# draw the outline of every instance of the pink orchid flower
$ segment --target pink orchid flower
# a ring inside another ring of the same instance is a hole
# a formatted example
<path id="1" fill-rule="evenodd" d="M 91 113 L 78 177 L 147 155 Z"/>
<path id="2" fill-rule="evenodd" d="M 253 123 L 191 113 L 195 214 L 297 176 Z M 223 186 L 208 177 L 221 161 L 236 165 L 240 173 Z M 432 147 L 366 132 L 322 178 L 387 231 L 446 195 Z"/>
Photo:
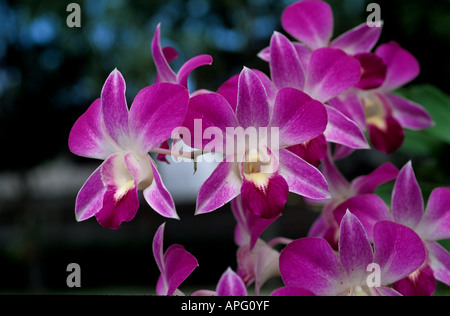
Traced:
<path id="1" fill-rule="evenodd" d="M 183 296 L 185 294 L 178 289 L 180 286 L 198 265 L 196 258 L 186 250 L 182 245 L 177 244 L 171 245 L 164 253 L 163 242 L 165 223 L 163 223 L 156 232 L 153 241 L 153 254 L 161 274 L 157 281 L 156 294 L 162 296 L 170 296 L 174 295 Z"/>
<path id="2" fill-rule="evenodd" d="M 281 89 L 276 95 L 273 107 L 270 106 L 268 93 L 263 83 L 257 74 L 248 68 L 244 68 L 239 77 L 237 99 L 237 105 L 235 110 L 222 95 L 217 93 L 202 94 L 191 98 L 184 125 L 195 138 L 191 147 L 200 146 L 204 149 L 209 143 L 210 139 L 203 139 L 204 132 L 210 127 L 221 132 L 223 143 L 221 148 L 226 148 L 226 141 L 235 139 L 230 130 L 253 128 L 265 128 L 268 132 L 265 136 L 270 140 L 272 128 L 277 130 L 278 144 L 269 148 L 267 143 L 258 138 L 258 148 L 249 148 L 245 142 L 239 146 L 243 150 L 230 153 L 220 152 L 227 157 L 217 167 L 201 187 L 198 195 L 196 214 L 203 214 L 213 211 L 227 203 L 240 194 L 244 204 L 255 214 L 268 219 L 277 217 L 282 211 L 289 192 L 316 199 L 329 198 L 327 183 L 319 170 L 284 148 L 307 141 L 323 133 L 327 123 L 326 111 L 323 105 L 299 90 L 289 88 Z M 195 120 L 202 122 L 200 136 L 195 126 Z M 268 162 L 262 160 L 263 155 L 271 157 Z"/>
<path id="3" fill-rule="evenodd" d="M 419 235 L 427 250 L 427 261 L 408 277 L 394 284 L 395 288 L 405 295 L 432 295 L 436 286 L 436 279 L 450 286 L 450 254 L 437 241 L 450 238 L 450 188 L 437 188 L 432 191 L 425 209 L 421 190 L 414 173 L 411 162 L 408 162 L 400 171 L 396 181 L 392 195 L 392 212 L 385 206 L 370 210 L 356 207 L 350 211 L 359 218 L 366 228 L 368 232 L 372 231 L 377 222 L 369 218 L 387 221 L 392 221 L 410 227 Z M 343 216 L 338 211 L 336 215 L 337 219 Z"/>
<path id="4" fill-rule="evenodd" d="M 183 123 L 188 103 L 189 95 L 188 90 L 178 84 L 160 83 L 145 88 L 139 92 L 129 111 L 125 95 L 125 81 L 119 70 L 114 70 L 105 82 L 101 95 L 75 123 L 69 135 L 69 148 L 75 154 L 85 157 L 104 160 L 89 178 L 78 193 L 75 209 L 76 219 L 82 221 L 94 216 L 103 227 L 117 230 L 122 222 L 131 221 L 135 216 L 139 206 L 138 190 L 142 190 L 145 199 L 150 206 L 161 215 L 168 218 L 178 218 L 172 198 L 163 183 L 154 162 L 148 154 L 150 150 L 171 136 L 173 130 Z"/>
<path id="5" fill-rule="evenodd" d="M 307 237 L 296 240 L 289 244 L 280 253 L 280 272 L 286 288 L 284 292 L 299 295 L 305 290 L 305 294 L 312 293 L 319 296 L 338 296 L 342 295 L 361 296 L 371 295 L 396 296 L 401 295 L 388 286 L 409 275 L 422 265 L 426 257 L 426 250 L 418 235 L 408 227 L 389 221 L 381 221 L 374 226 L 373 237 L 373 250 L 363 225 L 356 216 L 347 211 L 340 224 L 339 247 L 337 254 L 324 239 Z M 371 268 L 375 263 L 379 268 L 378 284 L 371 279 Z"/>

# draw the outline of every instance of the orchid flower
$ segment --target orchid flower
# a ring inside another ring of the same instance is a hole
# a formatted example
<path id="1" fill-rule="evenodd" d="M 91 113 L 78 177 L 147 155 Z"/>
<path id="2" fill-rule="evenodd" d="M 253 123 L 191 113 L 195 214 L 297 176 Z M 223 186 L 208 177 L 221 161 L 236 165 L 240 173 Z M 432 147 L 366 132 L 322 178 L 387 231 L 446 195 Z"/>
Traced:
<path id="1" fill-rule="evenodd" d="M 161 82 L 179 84 L 188 89 L 188 78 L 191 72 L 200 66 L 211 65 L 213 61 L 212 57 L 209 55 L 201 55 L 194 57 L 183 64 L 177 73 L 174 72 L 170 66 L 170 62 L 177 58 L 178 54 L 176 50 L 169 46 L 163 48 L 161 45 L 161 24 L 158 24 L 152 41 L 152 54 L 157 72 L 156 83 Z M 169 163 L 165 155 L 169 153 L 170 145 L 168 140 L 166 140 L 160 145 L 161 153 L 157 156 L 157 160 Z M 191 94 L 194 95 L 200 92 L 196 91 Z"/>
<path id="2" fill-rule="evenodd" d="M 277 217 L 282 211 L 289 192 L 316 199 L 329 198 L 327 183 L 319 170 L 284 148 L 307 141 L 323 133 L 327 123 L 326 111 L 323 105 L 299 90 L 289 88 L 281 89 L 276 95 L 273 107 L 269 106 L 268 93 L 263 83 L 255 72 L 245 67 L 239 77 L 237 100 L 237 105 L 235 110 L 221 94 L 215 93 L 202 94 L 191 98 L 184 125 L 194 136 L 193 148 L 205 149 L 211 146 L 211 142 L 203 138 L 206 132 L 216 134 L 213 149 L 226 156 L 201 187 L 198 195 L 196 214 L 208 213 L 226 204 L 240 194 L 244 204 L 256 215 L 268 219 Z M 235 143 L 235 139 L 239 130 L 244 132 L 248 129 L 264 131 L 257 136 L 257 144 L 250 147 L 245 140 L 245 135 Z M 229 152 L 228 141 L 234 147 Z M 196 128 L 196 124 L 200 121 L 202 126 Z M 232 150 L 237 144 L 238 150 Z M 214 135 L 209 134 L 209 140 Z M 268 139 L 272 140 L 269 146 Z"/>
<path id="3" fill-rule="evenodd" d="M 246 296 L 248 295 L 247 291 L 246 286 L 240 276 L 229 267 L 222 275 L 216 287 L 216 291 L 206 290 L 198 290 L 191 294 L 191 296 Z"/>
<path id="4" fill-rule="evenodd" d="M 94 216 L 102 226 L 117 230 L 122 222 L 133 220 L 139 207 L 138 190 L 143 190 L 144 198 L 151 207 L 162 216 L 169 218 L 178 218 L 172 198 L 163 183 L 154 162 L 148 154 L 151 149 L 170 137 L 174 129 L 180 126 L 184 119 L 188 103 L 189 95 L 188 90 L 178 84 L 160 83 L 145 88 L 139 92 L 129 111 L 125 96 L 125 81 L 119 70 L 114 70 L 104 84 L 101 95 L 75 123 L 69 135 L 69 148 L 75 154 L 104 161 L 92 174 L 78 193 L 75 208 L 76 220 L 82 221 Z"/>
<path id="5" fill-rule="evenodd" d="M 436 279 L 450 286 L 450 255 L 437 241 L 450 238 L 450 188 L 437 188 L 431 192 L 426 209 L 424 203 L 421 190 L 414 173 L 411 162 L 408 162 L 401 170 L 397 178 L 392 195 L 392 214 L 386 207 L 382 207 L 383 211 L 378 211 L 376 217 L 380 220 L 389 220 L 410 227 L 419 235 L 426 247 L 428 256 L 426 261 L 423 266 L 405 279 L 398 282 L 393 286 L 406 295 L 430 295 L 434 292 L 436 285 Z M 352 211 L 363 223 L 368 230 L 373 229 L 374 222 L 367 219 L 373 216 L 373 211 L 365 210 L 361 208 L 352 210 Z"/>
<path id="6" fill-rule="evenodd" d="M 361 80 L 361 64 L 357 59 L 350 56 L 340 49 L 330 48 L 319 48 L 310 53 L 306 62 L 298 53 L 294 44 L 285 36 L 275 31 L 271 39 L 270 48 L 270 65 L 271 77 L 277 89 L 288 87 L 299 89 L 319 101 L 325 104 L 328 116 L 328 124 L 322 138 L 317 138 L 311 142 L 305 144 L 301 147 L 297 146 L 291 149 L 305 159 L 308 154 L 319 162 L 325 156 L 327 147 L 326 142 L 341 144 L 354 149 L 369 149 L 365 136 L 358 125 L 335 108 L 325 103 L 354 86 Z M 315 155 L 310 152 L 315 150 Z M 304 147 L 308 147 L 306 151 Z"/>
<path id="7" fill-rule="evenodd" d="M 162 296 L 170 296 L 175 295 L 180 296 L 184 296 L 184 293 L 179 290 L 179 287 L 193 271 L 198 265 L 196 258 L 193 255 L 186 251 L 184 247 L 178 244 L 171 245 L 164 253 L 163 248 L 163 240 L 165 227 L 165 223 L 163 223 L 156 232 L 153 241 L 153 254 L 161 274 L 157 281 L 156 294 Z"/>
<path id="8" fill-rule="evenodd" d="M 273 248 L 278 244 L 288 244 L 291 240 L 279 237 L 272 240 L 267 243 L 258 237 L 266 228 L 277 219 L 265 219 L 255 215 L 247 208 L 243 204 L 239 196 L 232 200 L 232 210 L 237 223 L 234 236 L 235 241 L 239 248 L 237 252 L 237 257 L 238 267 L 237 272 L 244 281 L 247 286 L 254 282 L 255 286 L 255 295 L 259 295 L 261 288 L 267 280 L 273 277 L 279 276 L 279 252 Z"/>
<path id="9" fill-rule="evenodd" d="M 307 237 L 295 240 L 289 244 L 280 252 L 280 270 L 283 281 L 287 288 L 282 291 L 300 294 L 302 290 L 321 296 L 329 296 L 350 295 L 355 296 L 378 295 L 399 295 L 399 293 L 387 286 L 411 274 L 422 265 L 426 257 L 425 247 L 416 233 L 406 226 L 387 221 L 382 221 L 375 224 L 373 233 L 374 243 L 374 251 L 363 226 L 356 216 L 347 211 L 340 224 L 338 255 L 324 239 Z M 376 264 L 379 268 L 378 284 L 371 279 L 371 267 Z"/>
<path id="10" fill-rule="evenodd" d="M 372 145 L 381 152 L 392 153 L 402 145 L 404 140 L 404 129 L 421 130 L 433 126 L 434 122 L 426 110 L 420 105 L 394 94 L 393 91 L 409 83 L 419 75 L 420 67 L 415 57 L 396 42 L 392 41 L 377 48 L 374 55 L 361 61 L 367 69 L 371 69 L 374 74 L 371 80 L 375 78 L 384 78 L 381 85 L 372 85 L 368 82 L 358 86 L 330 101 L 331 105 L 358 123 L 362 130 L 368 131 Z M 341 157 L 347 155 L 351 150 L 344 151 L 336 153 Z"/>
<path id="11" fill-rule="evenodd" d="M 335 249 L 337 247 L 339 232 L 339 222 L 336 216 L 340 219 L 345 213 L 347 209 L 353 210 L 358 209 L 366 210 L 364 223 L 368 223 L 366 229 L 380 220 L 385 219 L 384 214 L 389 211 L 383 200 L 379 196 L 373 193 L 377 187 L 396 178 L 399 172 L 397 168 L 389 162 L 384 164 L 368 175 L 361 176 L 354 179 L 350 182 L 341 174 L 332 160 L 330 150 L 322 163 L 321 171 L 329 184 L 330 191 L 333 197 L 331 200 L 309 200 L 311 203 L 324 205 L 321 215 L 312 226 L 308 234 L 309 237 L 320 237 L 325 238 Z M 371 231 L 368 231 L 369 237 L 371 237 Z"/>

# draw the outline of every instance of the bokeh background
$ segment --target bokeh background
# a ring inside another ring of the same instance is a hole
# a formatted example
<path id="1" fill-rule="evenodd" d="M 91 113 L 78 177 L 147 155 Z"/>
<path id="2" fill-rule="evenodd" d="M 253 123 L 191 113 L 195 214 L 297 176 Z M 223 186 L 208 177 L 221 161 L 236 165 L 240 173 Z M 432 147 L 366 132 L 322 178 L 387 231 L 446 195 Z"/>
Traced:
<path id="1" fill-rule="evenodd" d="M 182 286 L 185 292 L 201 288 L 214 289 L 221 274 L 229 267 L 236 268 L 236 246 L 233 240 L 235 222 L 228 205 L 210 214 L 194 217 L 196 192 L 215 166 L 200 164 L 195 175 L 191 163 L 160 165 L 166 185 L 173 194 L 181 221 L 165 220 L 142 202 L 136 218 L 116 231 L 105 230 L 93 219 L 80 223 L 75 222 L 74 205 L 77 193 L 87 178 L 101 162 L 77 157 L 69 152 L 67 142 L 70 129 L 76 120 L 99 95 L 104 82 L 110 72 L 117 67 L 127 80 L 127 97 L 129 105 L 138 91 L 154 82 L 155 70 L 150 51 L 150 44 L 157 24 L 162 23 L 162 46 L 171 45 L 179 51 L 179 58 L 171 64 L 177 70 L 187 59 L 200 54 L 211 54 L 215 60 L 212 66 L 199 68 L 191 76 L 189 87 L 215 90 L 229 77 L 240 72 L 243 66 L 260 69 L 268 74 L 268 65 L 256 57 L 256 53 L 267 46 L 274 30 L 282 32 L 280 18 L 283 10 L 293 0 L 121 0 L 71 1 L 30 0 L 10 1 L 0 0 L 0 142 L 1 146 L 0 181 L 0 293 L 52 293 L 153 294 L 159 272 L 152 256 L 151 242 L 157 227 L 166 221 L 165 247 L 179 242 L 198 259 L 200 265 Z M 379 2 L 385 24 L 379 44 L 395 40 L 417 57 L 422 67 L 420 77 L 398 92 L 427 107 L 437 124 L 434 128 L 421 132 L 408 131 L 404 147 L 389 156 L 372 150 L 358 152 L 337 164 L 348 179 L 370 172 L 388 160 L 400 168 L 411 159 L 426 201 L 432 189 L 441 186 L 450 186 L 450 88 L 449 84 L 450 64 L 450 0 L 392 0 Z M 290 196 L 284 215 L 262 237 L 267 240 L 277 235 L 295 239 L 304 236 L 318 213 L 296 196 Z M 328 0 L 335 14 L 335 36 L 365 21 L 368 15 L 366 8 L 369 0 Z M 66 285 L 67 265 L 73 261 L 81 266 L 81 289 L 69 289 Z M 72 1 L 81 6 L 81 28 L 68 28 L 66 7 Z M 393 182 L 379 188 L 378 193 L 389 202 Z M 448 289 L 439 284 L 437 294 L 449 294 Z M 280 286 L 279 279 L 268 283 L 269 288 Z"/>

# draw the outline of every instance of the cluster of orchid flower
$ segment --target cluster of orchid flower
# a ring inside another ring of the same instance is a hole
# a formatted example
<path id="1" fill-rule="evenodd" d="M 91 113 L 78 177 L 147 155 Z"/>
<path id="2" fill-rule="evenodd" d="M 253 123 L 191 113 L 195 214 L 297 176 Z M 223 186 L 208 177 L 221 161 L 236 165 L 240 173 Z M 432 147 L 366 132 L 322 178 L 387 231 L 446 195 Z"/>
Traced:
<path id="1" fill-rule="evenodd" d="M 365 22 L 333 40 L 333 12 L 328 4 L 318 0 L 303 0 L 288 6 L 282 14 L 282 27 L 295 41 L 275 31 L 268 46 L 258 56 L 270 64 L 270 74 L 244 67 L 241 73 L 224 82 L 215 92 L 206 90 L 188 91 L 188 76 L 194 69 L 213 63 L 209 55 L 201 55 L 190 59 L 175 73 L 169 64 L 178 54 L 172 47 L 161 47 L 159 24 L 152 41 L 152 53 L 158 75 L 155 83 L 139 92 L 129 110 L 125 96 L 125 82 L 119 70 L 114 70 L 105 82 L 101 95 L 75 123 L 69 137 L 69 150 L 80 156 L 105 160 L 85 183 L 76 198 L 76 220 L 82 221 L 95 216 L 100 225 L 114 230 L 133 219 L 139 207 L 138 191 L 142 190 L 145 201 L 162 217 L 178 219 L 173 199 L 164 185 L 155 162 L 148 153 L 158 153 L 158 160 L 166 161 L 166 155 L 196 159 L 200 153 L 213 152 L 224 157 L 199 190 L 195 214 L 210 213 L 230 202 L 236 221 L 237 269 L 226 269 L 214 290 L 198 290 L 191 295 L 247 295 L 248 286 L 254 284 L 254 294 L 259 295 L 262 287 L 271 277 L 280 277 L 285 284 L 271 295 L 432 295 L 436 287 L 436 279 L 450 286 L 450 254 L 436 241 L 450 238 L 450 188 L 435 188 L 425 208 L 421 190 L 416 180 L 411 161 L 399 170 L 388 162 L 371 173 L 348 182 L 336 167 L 335 160 L 347 157 L 353 150 L 374 148 L 385 153 L 391 153 L 400 147 L 404 139 L 404 128 L 420 130 L 434 125 L 432 119 L 421 106 L 391 93 L 416 78 L 420 71 L 417 59 L 395 42 L 380 45 L 374 52 L 382 27 L 370 27 Z M 153 242 L 153 253 L 161 273 L 156 289 L 157 295 L 184 295 L 178 288 L 198 265 L 197 259 L 180 245 L 173 245 L 163 251 L 164 223 L 156 232 Z M 268 242 L 261 239 L 261 233 L 282 215 L 289 192 L 303 196 L 308 203 L 323 205 L 321 214 L 311 228 L 307 237 L 292 240 L 280 237 Z M 226 150 L 226 140 L 236 138 L 231 132 L 240 129 L 263 129 L 256 146 L 245 144 L 235 151 Z M 395 180 L 390 207 L 375 192 L 378 185 Z M 374 264 L 379 268 L 379 282 L 375 287 L 368 284 L 368 267 Z M 213 147 L 205 132 L 211 128 L 215 131 Z M 180 128 L 191 133 L 193 139 L 181 136 Z M 193 150 L 179 152 L 180 143 Z M 276 133 L 276 142 L 268 142 Z M 282 244 L 280 252 L 275 246 Z"/>

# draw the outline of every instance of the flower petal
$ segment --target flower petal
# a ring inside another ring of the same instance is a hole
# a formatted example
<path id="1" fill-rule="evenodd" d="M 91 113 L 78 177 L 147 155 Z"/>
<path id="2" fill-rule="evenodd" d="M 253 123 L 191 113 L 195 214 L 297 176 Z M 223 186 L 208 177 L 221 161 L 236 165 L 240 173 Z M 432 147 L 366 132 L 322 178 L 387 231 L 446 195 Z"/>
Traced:
<path id="1" fill-rule="evenodd" d="M 328 114 L 328 123 L 324 134 L 328 142 L 337 143 L 351 148 L 358 149 L 369 149 L 370 147 L 366 139 L 364 134 L 358 125 L 353 121 L 348 118 L 343 114 L 334 108 L 330 106 L 325 106 Z"/>
<path id="2" fill-rule="evenodd" d="M 430 263 L 431 268 L 433 269 L 434 275 L 436 279 L 450 286 L 450 253 L 446 249 L 436 242 L 426 242 L 426 246 L 429 253 Z"/>
<path id="3" fill-rule="evenodd" d="M 282 14 L 282 26 L 288 33 L 297 39 L 307 44 L 310 48 L 315 49 L 327 46 L 332 36 L 333 30 L 333 14 L 330 6 L 324 1 L 306 0 L 297 2 L 287 7 Z"/>
<path id="4" fill-rule="evenodd" d="M 160 24 L 158 24 L 156 28 L 154 36 L 152 42 L 152 54 L 155 65 L 157 70 L 159 81 L 160 82 L 177 83 L 177 76 L 171 68 L 168 63 L 168 61 L 163 53 L 161 46 L 161 42 L 160 36 L 161 38 Z"/>
<path id="5" fill-rule="evenodd" d="M 424 204 L 421 190 L 414 174 L 411 161 L 410 161 L 401 169 L 394 186 L 392 197 L 392 213 L 396 222 L 410 227 L 414 229 L 422 218 L 424 209 Z"/>
<path id="6" fill-rule="evenodd" d="M 271 296 L 315 296 L 315 294 L 308 290 L 302 289 L 303 288 L 287 287 L 283 287 L 273 291 L 270 295 Z"/>
<path id="7" fill-rule="evenodd" d="M 271 77 L 275 85 L 280 89 L 288 87 L 303 90 L 305 83 L 305 75 L 304 70 L 300 61 L 296 50 L 294 46 L 287 37 L 275 31 L 271 39 L 270 52 L 270 65 Z"/>
<path id="8" fill-rule="evenodd" d="M 102 208 L 103 204 L 103 199 L 106 189 L 104 185 L 101 178 L 101 166 L 99 166 L 92 174 L 89 178 L 85 183 L 79 192 L 76 199 L 75 209 L 76 221 L 83 221 L 93 216 Z"/>
<path id="9" fill-rule="evenodd" d="M 168 287 L 167 295 L 171 297 L 178 288 L 186 279 L 193 271 L 198 265 L 197 259 L 182 246 L 177 244 L 172 245 L 165 251 L 164 256 L 165 270 L 164 275 L 166 279 Z"/>
<path id="10" fill-rule="evenodd" d="M 233 199 L 240 194 L 240 192 L 242 181 L 236 163 L 221 162 L 201 187 L 198 194 L 195 214 L 197 215 L 211 212 L 221 207 Z"/>
<path id="11" fill-rule="evenodd" d="M 358 177 L 353 180 L 351 184 L 351 190 L 356 194 L 363 194 L 374 193 L 377 187 L 398 177 L 399 171 L 393 164 L 387 162 L 368 175 Z"/>
<path id="12" fill-rule="evenodd" d="M 177 75 L 177 82 L 182 85 L 186 88 L 188 88 L 188 77 L 192 71 L 201 66 L 210 65 L 212 64 L 213 60 L 211 56 L 209 55 L 201 55 L 194 57 L 183 64 L 183 65 L 180 69 Z"/>
<path id="13" fill-rule="evenodd" d="M 424 263 L 426 256 L 425 246 L 419 236 L 411 228 L 389 221 L 382 221 L 375 224 L 374 231 L 374 249 L 375 257 L 374 262 L 380 265 L 381 269 L 381 285 L 386 285 L 391 284 L 407 276 L 419 268 Z"/>
<path id="14" fill-rule="evenodd" d="M 127 168 L 124 154 L 118 153 L 109 157 L 101 166 L 101 175 L 103 183 L 106 187 L 106 191 L 103 198 L 103 207 L 95 215 L 99 224 L 106 228 L 113 229 L 119 229 L 122 222 L 130 222 L 135 216 L 139 207 L 137 182 Z"/>
<path id="15" fill-rule="evenodd" d="M 153 180 L 150 186 L 144 190 L 143 194 L 145 199 L 150 206 L 159 214 L 167 218 L 179 219 L 176 210 L 174 202 L 171 195 L 165 186 L 156 167 L 150 159 L 153 175 Z"/>
<path id="16" fill-rule="evenodd" d="M 358 124 L 359 127 L 364 130 L 366 126 L 366 116 L 365 112 L 364 107 L 357 93 L 355 93 L 354 89 L 351 89 L 339 95 L 339 96 L 328 101 L 327 104 L 333 107 L 351 120 Z"/>
<path id="17" fill-rule="evenodd" d="M 236 273 L 229 267 L 222 275 L 218 283 L 216 291 L 217 296 L 247 296 L 247 292 L 246 287 L 244 283 L 237 273 Z"/>
<path id="18" fill-rule="evenodd" d="M 408 100 L 393 94 L 387 93 L 385 95 L 387 100 L 390 104 L 392 108 L 392 114 L 394 118 L 396 118 L 403 127 L 415 130 L 419 130 L 428 128 L 433 126 L 434 124 L 433 120 L 427 111 L 420 105 Z"/>
<path id="19" fill-rule="evenodd" d="M 154 236 L 152 244 L 152 249 L 154 258 L 159 269 L 163 276 L 164 275 L 165 268 L 164 263 L 163 242 L 164 238 L 165 222 L 158 227 L 158 228 Z"/>
<path id="20" fill-rule="evenodd" d="M 177 84 L 165 83 L 157 83 L 140 91 L 134 100 L 130 112 L 130 132 L 132 138 L 140 150 L 146 153 L 171 137 L 174 131 L 182 125 L 186 114 L 189 100 L 189 94 L 188 90 Z"/>
<path id="21" fill-rule="evenodd" d="M 384 127 L 382 128 L 376 125 L 372 124 L 368 124 L 369 134 L 370 140 L 373 146 L 378 150 L 387 154 L 392 153 L 401 147 L 405 139 L 405 135 L 404 131 L 402 127 L 396 119 L 391 116 L 387 116 L 383 121 Z"/>
<path id="22" fill-rule="evenodd" d="M 415 231 L 426 240 L 441 240 L 450 238 L 450 188 L 435 188 L 432 192 L 429 198 L 426 210 L 421 221 Z"/>
<path id="23" fill-rule="evenodd" d="M 324 135 L 322 134 L 317 137 L 303 143 L 289 147 L 287 149 L 315 167 L 319 167 L 327 153 L 328 145 Z"/>
<path id="24" fill-rule="evenodd" d="M 374 227 L 378 222 L 382 221 L 393 220 L 388 207 L 380 197 L 374 194 L 365 194 L 352 197 L 343 202 L 336 207 L 334 213 L 335 219 L 339 224 L 347 211 L 348 210 L 358 218 L 362 223 L 370 241 L 373 241 L 373 231 Z"/>
<path id="25" fill-rule="evenodd" d="M 307 76 L 305 90 L 311 97 L 320 101 L 325 102 L 333 98 L 357 84 L 361 78 L 361 65 L 357 59 L 348 55 L 341 50 L 330 48 L 321 48 L 314 51 L 311 56 L 307 72 Z"/>
<path id="26" fill-rule="evenodd" d="M 327 113 L 324 106 L 319 102 L 310 98 L 308 95 L 296 89 L 290 88 L 283 88 L 278 93 L 275 102 L 273 116 L 270 123 L 270 127 L 279 127 L 279 140 L 280 146 L 291 146 L 306 142 L 320 135 L 325 131 L 327 124 Z"/>
<path id="27" fill-rule="evenodd" d="M 330 245 L 324 239 L 318 238 L 311 238 L 307 237 L 296 240 L 287 245 L 281 252 L 279 261 L 281 275 L 285 285 L 289 287 L 303 288 L 320 296 L 334 296 L 347 291 L 350 287 L 348 276 L 345 271 Z"/>
<path id="28" fill-rule="evenodd" d="M 419 269 L 414 272 L 410 275 L 405 278 L 398 281 L 393 284 L 393 288 L 404 296 L 431 296 L 434 292 L 436 288 L 436 280 L 433 274 L 433 270 L 426 264 Z"/>
<path id="29" fill-rule="evenodd" d="M 113 153 L 119 150 L 119 148 L 108 134 L 102 123 L 101 110 L 101 99 L 97 99 L 75 123 L 70 132 L 68 144 L 71 152 L 77 155 L 90 158 L 101 159 L 105 159 Z"/>
<path id="30" fill-rule="evenodd" d="M 331 154 L 327 154 L 324 159 L 322 164 L 321 171 L 328 183 L 330 191 L 332 195 L 335 199 L 343 198 L 349 195 L 350 184 L 347 180 L 338 169 L 332 159 L 330 155 Z"/>
<path id="31" fill-rule="evenodd" d="M 367 266 L 373 262 L 373 255 L 372 248 L 370 244 L 365 230 L 362 224 L 355 215 L 354 215 L 347 210 L 341 222 L 340 226 L 339 249 L 339 258 L 353 285 L 360 285 L 364 284 L 367 277 Z"/>
<path id="32" fill-rule="evenodd" d="M 106 81 L 101 92 L 102 112 L 102 116 L 105 128 L 108 133 L 117 144 L 123 148 L 129 145 L 130 141 L 129 137 L 128 118 L 129 112 L 125 96 L 126 86 L 125 81 L 121 73 L 116 68 L 109 76 Z"/>
<path id="33" fill-rule="evenodd" d="M 268 96 L 262 83 L 258 76 L 251 70 L 245 67 L 244 68 L 239 76 L 238 87 L 238 95 L 236 112 L 236 116 L 240 125 L 244 128 L 251 127 L 267 127 L 270 118 L 269 113 L 269 109 Z"/>
<path id="34" fill-rule="evenodd" d="M 319 170 L 306 162 L 294 154 L 286 150 L 280 150 L 280 173 L 289 185 L 289 191 L 300 195 L 306 197 L 314 199 L 327 199 L 331 197 L 328 189 L 328 185 L 324 177 Z"/>
<path id="35" fill-rule="evenodd" d="M 385 82 L 381 88 L 384 91 L 392 91 L 408 83 L 417 77 L 420 72 L 420 66 L 416 58 L 406 50 L 401 47 L 398 43 L 393 41 L 382 45 L 376 50 L 376 54 L 383 59 L 384 62 L 387 66 L 387 74 Z"/>
<path id="36" fill-rule="evenodd" d="M 250 236 L 250 240 L 249 244 L 250 250 L 252 250 L 258 239 L 265 229 L 272 223 L 276 220 L 276 218 L 270 219 L 265 219 L 258 216 L 254 214 L 246 207 L 244 205 L 240 196 L 239 196 L 232 200 L 232 210 L 233 214 L 242 230 Z M 241 245 L 238 241 L 238 245 Z"/>
<path id="37" fill-rule="evenodd" d="M 211 140 L 206 139 L 204 136 L 205 131 L 209 129 L 213 129 L 221 132 L 224 150 L 226 147 L 226 140 L 227 128 L 239 126 L 238 125 L 233 109 L 227 101 L 225 97 L 217 93 L 207 93 L 191 97 L 187 113 L 183 125 L 185 127 L 190 131 L 191 136 L 191 144 L 187 143 L 190 147 L 198 149 L 203 149 Z"/>
<path id="38" fill-rule="evenodd" d="M 274 175 L 268 179 L 267 183 L 261 186 L 244 178 L 244 180 L 241 189 L 241 196 L 243 203 L 252 213 L 265 219 L 274 219 L 279 216 L 284 208 L 289 192 L 289 188 L 285 179 L 279 175 Z"/>
<path id="39" fill-rule="evenodd" d="M 387 67 L 384 63 L 382 59 L 375 54 L 371 53 L 359 53 L 354 56 L 360 63 L 362 68 L 362 72 L 361 79 L 355 87 L 363 90 L 370 90 L 378 88 L 383 85 L 386 78 L 387 71 Z"/>
<path id="40" fill-rule="evenodd" d="M 333 40 L 330 46 L 331 47 L 344 50 L 347 54 L 354 55 L 360 53 L 369 52 L 373 49 L 377 42 L 381 34 L 382 27 L 369 27 L 367 23 L 363 23 L 341 35 L 337 39 Z"/>

